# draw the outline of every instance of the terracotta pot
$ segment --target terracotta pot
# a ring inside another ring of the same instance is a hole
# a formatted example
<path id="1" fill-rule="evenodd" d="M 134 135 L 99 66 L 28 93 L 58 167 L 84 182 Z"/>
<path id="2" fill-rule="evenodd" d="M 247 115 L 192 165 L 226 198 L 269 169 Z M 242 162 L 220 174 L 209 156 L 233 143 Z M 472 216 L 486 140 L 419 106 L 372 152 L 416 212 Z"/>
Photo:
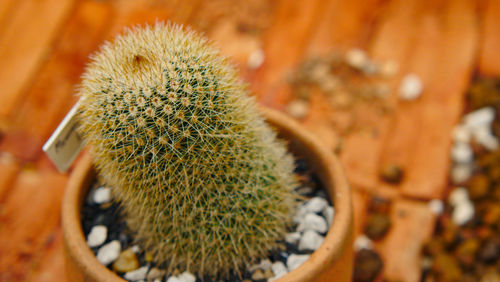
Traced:
<path id="1" fill-rule="evenodd" d="M 278 130 L 280 137 L 288 141 L 290 150 L 295 154 L 302 156 L 319 177 L 335 208 L 334 220 L 322 244 L 305 263 L 277 281 L 351 281 L 352 274 L 353 254 L 352 246 L 353 236 L 353 221 L 350 189 L 347 182 L 345 174 L 338 160 L 333 153 L 320 143 L 296 122 L 282 114 L 268 109 L 262 109 L 268 122 Z M 63 237 L 66 256 L 66 265 L 68 281 L 124 281 L 100 263 L 87 245 L 82 229 L 80 216 L 82 204 L 96 175 L 90 156 L 86 154 L 79 162 L 72 174 L 64 197 L 62 209 L 62 221 Z"/>

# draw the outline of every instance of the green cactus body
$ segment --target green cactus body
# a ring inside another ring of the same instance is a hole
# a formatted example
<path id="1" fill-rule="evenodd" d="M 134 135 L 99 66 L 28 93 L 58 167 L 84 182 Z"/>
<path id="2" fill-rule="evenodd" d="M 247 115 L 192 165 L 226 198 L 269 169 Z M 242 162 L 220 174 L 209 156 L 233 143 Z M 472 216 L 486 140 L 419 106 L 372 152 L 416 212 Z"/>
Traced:
<path id="1" fill-rule="evenodd" d="M 153 255 L 156 262 L 166 265 L 170 269 L 187 269 L 203 276 L 226 277 L 231 269 L 239 270 L 246 264 L 266 256 L 284 235 L 296 198 L 293 192 L 297 181 L 293 174 L 293 159 L 258 112 L 254 99 L 249 97 L 235 70 L 201 37 L 178 26 L 159 23 L 154 26 L 128 30 L 113 41 L 104 45 L 91 59 L 79 90 L 81 101 L 80 114 L 82 135 L 91 148 L 96 166 L 103 181 L 112 187 L 116 199 L 121 203 L 127 223 L 141 246 Z"/>

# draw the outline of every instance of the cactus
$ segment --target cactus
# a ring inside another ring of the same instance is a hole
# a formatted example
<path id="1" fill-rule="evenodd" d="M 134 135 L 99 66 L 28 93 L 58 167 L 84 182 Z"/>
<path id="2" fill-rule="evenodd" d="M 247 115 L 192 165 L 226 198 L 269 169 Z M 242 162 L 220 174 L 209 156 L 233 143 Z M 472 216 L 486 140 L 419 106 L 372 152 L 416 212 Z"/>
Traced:
<path id="1" fill-rule="evenodd" d="M 79 116 L 81 120 L 80 132 L 90 146 L 96 167 L 103 181 L 112 187 L 115 198 L 120 202 L 127 225 L 140 245 L 153 255 L 155 261 L 166 266 L 168 270 L 185 269 L 206 277 L 227 277 L 232 270 L 240 271 L 244 265 L 267 256 L 270 250 L 277 248 L 285 233 L 297 198 L 293 191 L 297 183 L 293 174 L 294 164 L 284 145 L 258 112 L 255 100 L 247 95 L 247 90 L 234 69 L 205 39 L 192 32 L 171 24 L 157 23 L 156 25 L 129 29 L 106 44 L 91 58 L 78 91 L 81 98 Z"/>

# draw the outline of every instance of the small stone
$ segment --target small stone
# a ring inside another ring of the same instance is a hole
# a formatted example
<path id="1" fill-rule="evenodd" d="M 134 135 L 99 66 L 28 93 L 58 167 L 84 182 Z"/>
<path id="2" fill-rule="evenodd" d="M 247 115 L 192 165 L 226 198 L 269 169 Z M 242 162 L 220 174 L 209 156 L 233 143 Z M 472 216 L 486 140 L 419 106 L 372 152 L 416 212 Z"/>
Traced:
<path id="1" fill-rule="evenodd" d="M 458 125 L 454 127 L 452 133 L 452 138 L 454 142 L 463 143 L 469 143 L 471 139 L 471 132 L 469 128 L 463 125 Z"/>
<path id="2" fill-rule="evenodd" d="M 383 166 L 380 172 L 380 177 L 385 181 L 392 184 L 396 184 L 400 183 L 403 177 L 403 171 L 399 165 L 393 164 L 388 164 Z"/>
<path id="3" fill-rule="evenodd" d="M 490 128 L 486 126 L 482 127 L 480 127 L 473 131 L 473 135 L 475 140 L 485 148 L 491 151 L 493 151 L 497 149 L 499 145 L 498 142 L 497 138 L 492 133 Z"/>
<path id="4" fill-rule="evenodd" d="M 454 207 L 452 215 L 452 221 L 458 225 L 463 225 L 470 221 L 474 216 L 474 207 L 472 203 L 468 201 L 469 202 L 462 202 Z"/>
<path id="5" fill-rule="evenodd" d="M 107 265 L 117 259 L 119 255 L 121 250 L 121 246 L 119 241 L 118 240 L 114 240 L 104 245 L 99 249 L 97 254 L 97 258 L 103 265 Z"/>
<path id="6" fill-rule="evenodd" d="M 500 257 L 500 246 L 499 242 L 494 240 L 495 239 L 490 239 L 485 242 L 481 248 L 479 252 L 479 259 L 486 263 L 496 262 Z"/>
<path id="7" fill-rule="evenodd" d="M 468 194 L 470 199 L 474 200 L 478 200 L 482 198 L 487 196 L 489 191 L 490 186 L 490 182 L 487 176 L 482 174 L 478 174 L 473 177 L 470 181 L 468 189 Z"/>
<path id="8" fill-rule="evenodd" d="M 300 240 L 298 247 L 299 251 L 313 251 L 319 248 L 322 243 L 324 239 L 323 236 L 319 235 L 317 232 L 310 230 L 306 230 Z"/>
<path id="9" fill-rule="evenodd" d="M 444 253 L 441 253 L 436 256 L 432 268 L 433 272 L 437 273 L 442 280 L 443 281 L 459 281 L 461 277 L 462 272 L 456 260 L 451 256 Z"/>
<path id="10" fill-rule="evenodd" d="M 252 273 L 251 279 L 255 281 L 256 280 L 260 280 L 265 279 L 265 278 L 263 270 L 258 269 Z"/>
<path id="11" fill-rule="evenodd" d="M 296 193 L 298 193 L 300 195 L 307 196 L 313 193 L 314 191 L 314 189 L 312 187 L 308 186 L 302 186 L 296 189 Z"/>
<path id="12" fill-rule="evenodd" d="M 383 76 L 389 78 L 394 76 L 398 73 L 399 69 L 399 65 L 396 61 L 390 60 L 382 63 L 379 67 L 379 73 Z"/>
<path id="13" fill-rule="evenodd" d="M 373 241 L 365 235 L 363 234 L 357 237 L 354 242 L 354 247 L 355 251 L 358 251 L 364 249 L 373 249 Z"/>
<path id="14" fill-rule="evenodd" d="M 107 227 L 103 225 L 97 225 L 93 227 L 92 228 L 87 237 L 87 245 L 92 248 L 96 247 L 104 243 L 107 237 Z"/>
<path id="15" fill-rule="evenodd" d="M 292 271 L 297 268 L 309 259 L 310 255 L 302 255 L 292 254 L 288 257 L 287 262 L 288 271 Z"/>
<path id="16" fill-rule="evenodd" d="M 274 275 L 274 274 L 271 268 L 264 270 L 264 279 L 268 279 L 273 277 Z"/>
<path id="17" fill-rule="evenodd" d="M 160 279 L 165 275 L 166 271 L 164 270 L 159 269 L 159 268 L 154 267 L 148 272 L 147 276 L 147 280 L 150 281 L 157 279 Z"/>
<path id="18" fill-rule="evenodd" d="M 139 263 L 136 254 L 130 249 L 128 249 L 122 252 L 121 252 L 117 259 L 114 262 L 112 268 L 117 272 L 123 273 L 128 272 L 135 270 L 139 267 Z"/>
<path id="19" fill-rule="evenodd" d="M 399 90 L 399 94 L 401 99 L 409 101 L 417 99 L 419 97 L 423 90 L 423 85 L 421 79 L 415 74 L 408 74 L 402 79 Z"/>
<path id="20" fill-rule="evenodd" d="M 353 68 L 360 70 L 362 70 L 365 66 L 365 65 L 369 63 L 369 59 L 365 51 L 362 50 L 357 48 L 354 48 L 347 51 L 345 59 L 346 59 L 346 63 Z"/>
<path id="21" fill-rule="evenodd" d="M 490 127 L 490 125 L 493 121 L 495 117 L 495 109 L 492 107 L 485 107 L 480 109 L 469 113 L 463 117 L 464 124 L 467 128 L 472 129 L 476 129 L 482 127 Z"/>
<path id="22" fill-rule="evenodd" d="M 376 252 L 372 250 L 362 249 L 357 253 L 355 257 L 354 266 L 353 281 L 374 281 L 382 269 L 383 263 L 380 257 Z"/>
<path id="23" fill-rule="evenodd" d="M 472 174 L 472 168 L 470 164 L 457 164 L 452 167 L 451 174 L 451 179 L 454 184 L 460 184 L 464 182 L 470 178 Z"/>
<path id="24" fill-rule="evenodd" d="M 480 244 L 477 238 L 470 238 L 460 243 L 457 247 L 455 251 L 455 255 L 460 262 L 461 263 L 465 265 L 471 265 L 474 263 L 476 256 L 476 252 L 479 248 Z"/>
<path id="25" fill-rule="evenodd" d="M 443 252 L 444 248 L 445 248 L 444 243 L 442 238 L 434 236 L 430 240 L 425 243 L 422 249 L 423 254 L 430 256 L 435 256 L 439 253 Z"/>
<path id="26" fill-rule="evenodd" d="M 261 49 L 260 49 L 253 51 L 249 56 L 247 62 L 247 67 L 253 70 L 258 69 L 264 62 L 265 58 L 265 54 L 263 50 Z"/>
<path id="27" fill-rule="evenodd" d="M 140 250 L 139 246 L 135 245 L 131 247 L 130 250 L 136 254 L 137 254 L 141 251 Z"/>
<path id="28" fill-rule="evenodd" d="M 306 117 L 309 112 L 309 107 L 310 109 L 309 103 L 301 99 L 296 99 L 292 101 L 287 105 L 286 109 L 288 113 L 289 114 L 293 117 L 299 119 Z"/>
<path id="29" fill-rule="evenodd" d="M 136 281 L 145 279 L 148 271 L 148 266 L 144 266 L 132 271 L 125 273 L 124 278 L 130 281 Z"/>
<path id="30" fill-rule="evenodd" d="M 99 204 L 103 204 L 109 202 L 111 199 L 111 189 L 107 187 L 101 187 L 97 189 L 96 189 L 93 194 L 93 199 L 94 203 Z"/>
<path id="31" fill-rule="evenodd" d="M 295 245 L 298 243 L 301 237 L 301 234 L 298 232 L 290 232 L 292 233 L 287 233 L 285 236 L 285 241 L 290 244 Z"/>
<path id="32" fill-rule="evenodd" d="M 196 281 L 196 277 L 191 273 L 186 271 L 177 276 L 179 278 L 181 282 L 194 282 Z"/>
<path id="33" fill-rule="evenodd" d="M 391 225 L 391 223 L 390 219 L 387 215 L 378 213 L 374 214 L 372 214 L 368 217 L 366 225 L 364 230 L 366 235 L 371 239 L 376 240 L 380 239 L 386 234 L 389 229 Z"/>
<path id="34" fill-rule="evenodd" d="M 319 197 L 315 197 L 311 199 L 304 203 L 304 207 L 308 212 L 315 213 L 319 213 L 323 211 L 328 205 L 328 202 L 323 198 Z"/>
<path id="35" fill-rule="evenodd" d="M 450 194 L 448 198 L 449 203 L 453 206 L 457 205 L 463 202 L 468 202 L 469 200 L 468 193 L 466 189 L 462 187 L 458 187 L 460 188 L 455 188 Z"/>
<path id="36" fill-rule="evenodd" d="M 323 215 L 327 221 L 328 226 L 331 226 L 333 221 L 334 215 L 334 208 L 332 206 L 328 205 L 323 211 Z"/>
<path id="37" fill-rule="evenodd" d="M 451 150 L 451 156 L 454 162 L 459 163 L 469 163 L 473 161 L 474 155 L 471 146 L 467 143 L 455 143 Z"/>
<path id="38" fill-rule="evenodd" d="M 274 274 L 274 279 L 280 278 L 288 273 L 288 270 L 284 263 L 280 261 L 276 261 L 278 262 L 273 263 L 271 268 Z"/>
<path id="39" fill-rule="evenodd" d="M 262 270 L 271 269 L 272 263 L 269 259 L 264 259 L 260 261 L 259 264 L 254 265 L 248 268 L 248 271 L 252 272 L 259 269 Z"/>
<path id="40" fill-rule="evenodd" d="M 431 211 L 435 214 L 438 215 L 442 214 L 444 210 L 444 204 L 441 200 L 437 199 L 432 199 L 434 200 L 429 201 L 428 206 Z"/>
<path id="41" fill-rule="evenodd" d="M 297 232 L 302 232 L 307 230 L 311 230 L 316 231 L 320 233 L 326 233 L 328 229 L 326 220 L 322 217 L 314 213 L 308 213 L 299 224 L 297 228 Z"/>

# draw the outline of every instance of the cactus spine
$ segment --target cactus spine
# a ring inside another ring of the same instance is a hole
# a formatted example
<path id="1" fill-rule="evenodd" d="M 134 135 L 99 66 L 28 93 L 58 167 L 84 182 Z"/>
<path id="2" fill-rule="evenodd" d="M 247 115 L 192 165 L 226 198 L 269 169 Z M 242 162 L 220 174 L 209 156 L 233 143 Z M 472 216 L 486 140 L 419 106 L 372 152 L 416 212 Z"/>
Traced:
<path id="1" fill-rule="evenodd" d="M 81 97 L 81 132 L 91 149 L 98 170 L 105 183 L 113 187 L 113 193 L 122 206 L 127 224 L 140 245 L 154 256 L 156 262 L 165 264 L 170 271 L 176 268 L 187 269 L 203 276 L 226 277 L 231 269 L 239 270 L 246 264 L 266 256 L 284 235 L 296 198 L 292 192 L 297 183 L 293 173 L 293 160 L 257 111 L 254 99 L 249 97 L 236 72 L 205 39 L 178 26 L 158 22 L 155 26 L 138 27 L 125 32 L 106 44 L 92 57 L 78 92 Z"/>

